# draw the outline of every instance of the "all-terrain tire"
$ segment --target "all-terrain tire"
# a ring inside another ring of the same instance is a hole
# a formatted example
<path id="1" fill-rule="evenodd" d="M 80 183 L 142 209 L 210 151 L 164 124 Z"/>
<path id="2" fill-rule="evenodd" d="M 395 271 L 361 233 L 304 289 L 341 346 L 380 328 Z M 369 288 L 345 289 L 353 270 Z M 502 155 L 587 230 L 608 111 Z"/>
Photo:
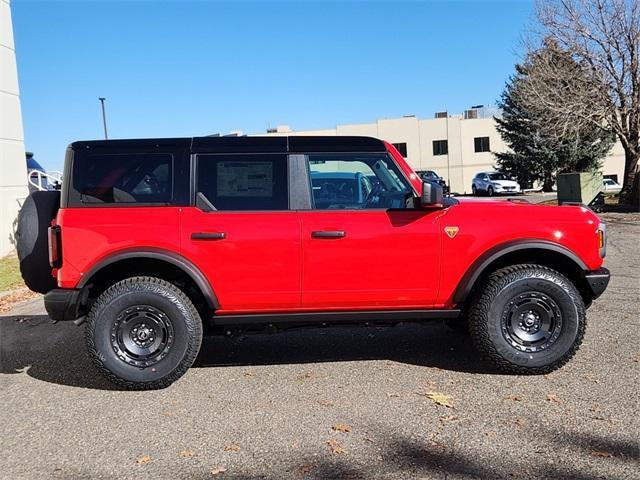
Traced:
<path id="1" fill-rule="evenodd" d="M 56 287 L 56 279 L 52 277 L 48 253 L 48 228 L 55 217 L 60 205 L 60 191 L 37 191 L 30 194 L 25 201 L 18 215 L 16 233 L 16 245 L 20 266 L 21 275 L 26 285 L 33 291 L 44 294 Z"/>
<path id="2" fill-rule="evenodd" d="M 550 268 L 538 265 L 523 264 L 503 268 L 491 274 L 482 290 L 477 293 L 471 304 L 469 314 L 469 327 L 473 343 L 478 351 L 499 369 L 505 372 L 520 374 L 544 374 L 559 368 L 569 361 L 578 349 L 583 339 L 586 326 L 585 309 L 582 297 L 573 283 L 560 273 Z M 549 336 L 549 343 L 519 344 L 520 336 L 538 335 L 540 331 Z M 545 317 L 545 311 L 549 319 L 549 328 L 535 330 L 535 325 L 531 326 L 531 333 L 524 331 L 528 321 L 535 323 L 535 316 Z"/>
<path id="3" fill-rule="evenodd" d="M 98 370 L 111 382 L 122 388 L 132 390 L 145 390 L 165 388 L 180 378 L 192 365 L 199 351 L 202 340 L 202 321 L 196 308 L 184 292 L 174 285 L 164 280 L 152 277 L 134 277 L 120 281 L 109 288 L 98 297 L 87 316 L 85 338 L 89 355 Z M 142 349 L 145 341 L 154 341 L 149 349 L 157 352 L 156 357 L 133 355 Z M 139 330 L 146 330 L 146 338 L 141 339 L 133 333 Z"/>

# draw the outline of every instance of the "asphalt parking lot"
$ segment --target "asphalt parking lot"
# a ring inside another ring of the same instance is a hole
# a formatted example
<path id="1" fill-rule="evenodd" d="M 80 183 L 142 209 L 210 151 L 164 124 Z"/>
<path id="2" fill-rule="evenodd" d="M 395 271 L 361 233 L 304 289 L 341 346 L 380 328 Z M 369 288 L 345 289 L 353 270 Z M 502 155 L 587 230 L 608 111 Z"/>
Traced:
<path id="1" fill-rule="evenodd" d="M 566 367 L 549 375 L 533 377 L 500 375 L 479 359 L 465 337 L 451 332 L 439 322 L 390 328 L 349 328 L 301 331 L 239 339 L 207 338 L 195 367 L 170 389 L 150 392 L 117 391 L 94 371 L 85 352 L 82 327 L 67 323 L 53 324 L 43 313 L 41 299 L 32 300 L 0 318 L 0 390 L 2 394 L 0 475 L 4 478 L 100 478 L 279 479 L 536 478 L 621 479 L 640 478 L 639 421 L 640 350 L 637 333 L 640 327 L 640 216 L 607 215 L 609 238 L 607 265 L 614 273 L 608 291 L 589 311 L 587 333 L 580 352 Z"/>

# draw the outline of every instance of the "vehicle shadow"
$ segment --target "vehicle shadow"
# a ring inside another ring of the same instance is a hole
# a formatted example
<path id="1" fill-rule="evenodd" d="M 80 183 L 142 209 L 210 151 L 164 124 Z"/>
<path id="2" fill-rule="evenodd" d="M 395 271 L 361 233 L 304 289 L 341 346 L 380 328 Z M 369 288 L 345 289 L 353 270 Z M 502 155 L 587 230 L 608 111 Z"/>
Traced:
<path id="1" fill-rule="evenodd" d="M 422 366 L 474 373 L 496 373 L 487 363 L 480 362 L 467 337 L 451 331 L 438 320 L 425 324 L 403 324 L 393 327 L 380 327 L 348 326 L 328 329 L 311 328 L 285 332 L 276 335 L 262 334 L 236 338 L 206 337 L 193 368 L 204 368 L 247 365 L 299 364 L 367 360 L 390 360 Z M 48 317 L 40 315 L 16 315 L 0 317 L 0 377 L 23 372 L 36 379 L 52 383 L 77 387 L 110 390 L 118 389 L 103 378 L 92 366 L 84 345 L 84 329 L 69 322 L 54 324 Z"/>
<path id="2" fill-rule="evenodd" d="M 452 331 L 439 320 L 421 324 L 413 323 L 400 324 L 392 327 L 370 326 L 350 326 L 327 328 L 309 328 L 287 331 L 276 334 L 261 334 L 229 339 L 221 337 L 206 337 L 194 367 L 209 367 L 213 366 L 299 364 L 367 360 L 389 360 L 421 366 L 473 373 L 496 373 L 489 364 L 479 361 L 479 355 L 473 348 L 468 336 Z"/>

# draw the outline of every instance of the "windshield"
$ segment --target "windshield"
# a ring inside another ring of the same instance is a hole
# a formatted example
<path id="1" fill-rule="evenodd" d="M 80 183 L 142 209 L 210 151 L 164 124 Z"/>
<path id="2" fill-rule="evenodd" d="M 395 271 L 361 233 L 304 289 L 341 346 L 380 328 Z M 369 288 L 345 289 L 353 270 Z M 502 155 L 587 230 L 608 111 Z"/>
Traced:
<path id="1" fill-rule="evenodd" d="M 504 174 L 500 173 L 489 173 L 488 176 L 490 179 L 491 180 L 510 180 Z"/>

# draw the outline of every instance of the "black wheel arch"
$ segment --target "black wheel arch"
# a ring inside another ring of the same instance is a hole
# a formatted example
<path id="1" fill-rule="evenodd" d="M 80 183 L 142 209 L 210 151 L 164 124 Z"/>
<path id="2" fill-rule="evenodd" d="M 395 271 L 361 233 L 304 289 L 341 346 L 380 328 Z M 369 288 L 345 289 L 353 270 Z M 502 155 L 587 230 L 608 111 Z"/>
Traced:
<path id="1" fill-rule="evenodd" d="M 192 293 L 201 295 L 201 299 L 212 312 L 219 309 L 220 305 L 217 297 L 210 283 L 202 271 L 192 262 L 183 256 L 171 251 L 151 247 L 125 249 L 102 258 L 91 267 L 79 282 L 77 288 L 97 288 L 98 294 L 105 287 L 114 282 L 124 278 L 149 274 L 153 274 L 170 281 L 177 275 L 181 274 L 197 291 Z M 129 275 L 123 276 L 120 271 L 126 265 Z M 149 272 L 148 269 L 160 267 L 160 271 Z M 131 262 L 138 262 L 137 266 Z M 139 270 L 142 265 L 144 271 Z M 162 275 L 163 270 L 167 275 Z"/>
<path id="2" fill-rule="evenodd" d="M 567 276 L 576 286 L 584 298 L 586 303 L 590 303 L 591 299 L 584 273 L 589 270 L 585 263 L 573 252 L 567 248 L 551 241 L 521 239 L 504 243 L 493 247 L 482 254 L 473 262 L 459 283 L 453 298 L 455 304 L 464 304 L 470 296 L 478 282 L 491 273 L 499 269 L 509 265 L 528 263 L 538 264 L 552 268 Z"/>

